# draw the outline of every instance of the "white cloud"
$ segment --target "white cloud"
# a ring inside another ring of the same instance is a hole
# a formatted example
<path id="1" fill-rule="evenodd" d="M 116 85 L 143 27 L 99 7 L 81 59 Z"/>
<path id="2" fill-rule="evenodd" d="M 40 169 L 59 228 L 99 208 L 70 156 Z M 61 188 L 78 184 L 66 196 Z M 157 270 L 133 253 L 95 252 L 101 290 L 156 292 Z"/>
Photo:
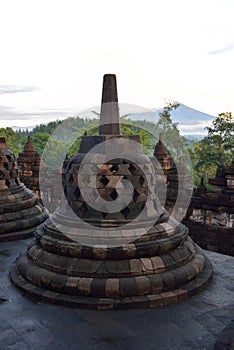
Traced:
<path id="1" fill-rule="evenodd" d="M 230 51 L 234 50 L 234 43 L 231 43 L 229 44 L 224 47 L 220 49 L 214 50 L 207 53 L 209 54 L 223 54 Z"/>
<path id="2" fill-rule="evenodd" d="M 233 43 L 234 30 L 233 25 L 234 1 L 223 0 L 192 1 L 182 0 L 148 0 L 144 2 L 136 0 L 120 1 L 114 5 L 108 0 L 96 1 L 92 0 L 82 1 L 46 1 L 12 0 L 1 6 L 0 32 L 5 34 L 1 38 L 0 77 L 2 85 L 15 86 L 40 86 L 42 90 L 34 91 L 33 95 L 3 92 L 0 97 L 0 104 L 8 106 L 26 113 L 29 109 L 36 110 L 43 108 L 80 110 L 100 103 L 101 93 L 102 75 L 109 72 L 117 74 L 120 102 L 141 105 L 147 107 L 158 106 L 164 98 L 178 100 L 196 109 L 215 115 L 225 110 L 227 105 L 234 112 L 234 89 L 233 50 L 227 51 L 226 43 Z M 218 46 L 224 54 L 208 55 L 207 52 L 214 52 Z"/>
<path id="3" fill-rule="evenodd" d="M 8 85 L 0 85 L 0 95 L 5 94 L 21 93 L 28 92 L 32 92 L 40 90 L 40 88 L 39 87 L 31 86 L 26 86 Z"/>

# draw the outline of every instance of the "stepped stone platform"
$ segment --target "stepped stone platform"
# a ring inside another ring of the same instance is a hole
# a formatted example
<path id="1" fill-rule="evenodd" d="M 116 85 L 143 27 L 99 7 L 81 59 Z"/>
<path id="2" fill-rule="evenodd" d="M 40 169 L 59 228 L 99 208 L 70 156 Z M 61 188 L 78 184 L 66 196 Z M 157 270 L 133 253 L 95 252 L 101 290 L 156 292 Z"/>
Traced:
<path id="1" fill-rule="evenodd" d="M 64 187 L 65 199 L 57 210 L 35 232 L 35 238 L 18 260 L 11 274 L 12 281 L 21 291 L 31 297 L 51 303 L 75 307 L 101 309 L 150 308 L 181 302 L 201 291 L 211 280 L 213 272 L 211 264 L 203 252 L 188 236 L 188 229 L 171 217 L 159 203 L 152 162 L 143 153 L 138 135 L 121 135 L 117 97 L 116 80 L 114 75 L 105 75 L 104 80 L 99 135 L 82 137 L 79 153 L 70 160 L 67 166 Z"/>
<path id="2" fill-rule="evenodd" d="M 31 240 L 25 240 L 0 243 L 0 349 L 5 350 L 62 350 L 66 349 L 73 350 L 140 350 L 144 349 L 149 350 L 161 349 L 166 350 L 231 350 L 233 345 L 232 329 L 234 310 L 233 292 L 234 288 L 234 257 L 208 251 L 204 252 L 213 265 L 214 273 L 213 282 L 204 290 L 198 294 L 178 304 L 146 309 L 106 310 L 91 310 L 76 308 L 68 308 L 64 306 L 47 304 L 27 298 L 13 286 L 8 276 L 9 270 L 18 255 L 24 252 Z"/>
<path id="3" fill-rule="evenodd" d="M 223 165 L 217 168 L 215 179 L 209 179 L 209 183 L 212 185 L 212 189 L 208 191 L 205 186 L 202 177 L 200 186 L 194 192 L 190 205 L 190 207 L 183 222 L 189 228 L 191 236 L 202 248 L 234 256 L 234 159 L 229 167 Z"/>
<path id="4" fill-rule="evenodd" d="M 0 242 L 4 241 L 21 239 L 32 236 L 37 225 L 41 224 L 48 216 L 44 207 L 40 204 L 37 196 L 22 183 L 20 181 L 16 159 L 12 151 L 8 149 L 5 138 L 0 138 Z"/>

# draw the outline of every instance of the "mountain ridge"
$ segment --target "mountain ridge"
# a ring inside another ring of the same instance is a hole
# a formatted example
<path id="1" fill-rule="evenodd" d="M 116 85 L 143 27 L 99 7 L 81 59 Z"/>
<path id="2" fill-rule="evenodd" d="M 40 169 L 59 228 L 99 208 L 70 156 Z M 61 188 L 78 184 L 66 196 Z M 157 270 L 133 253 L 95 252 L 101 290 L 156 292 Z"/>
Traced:
<path id="1" fill-rule="evenodd" d="M 197 110 L 178 102 L 179 103 L 179 107 L 169 112 L 173 123 L 178 123 L 178 128 L 183 135 L 203 135 L 203 136 L 207 134 L 206 130 L 204 130 L 205 127 L 211 124 L 215 117 L 211 115 Z M 154 113 L 148 112 L 139 114 L 135 118 L 132 114 L 130 118 L 137 120 L 145 120 L 153 122 L 157 122 L 156 118 L 159 118 L 159 113 L 163 112 L 163 108 L 159 109 L 152 109 Z"/>
<path id="2" fill-rule="evenodd" d="M 215 118 L 215 116 L 202 112 L 187 106 L 182 103 L 178 102 L 180 106 L 176 109 L 171 111 L 170 113 L 173 123 L 178 123 L 178 128 L 182 135 L 188 135 L 192 137 L 199 137 L 204 136 L 208 133 L 203 129 L 210 124 Z M 156 123 L 159 116 L 162 111 L 163 113 L 163 108 L 159 109 L 152 109 L 153 113 L 149 111 L 150 112 L 131 114 L 129 117 L 133 120 L 145 120 Z M 20 130 L 18 129 L 24 130 L 28 129 L 30 131 L 39 124 L 35 124 L 30 126 L 24 127 L 14 125 L 10 127 L 14 130 Z M 43 124 L 49 124 L 47 123 L 40 123 Z M 56 117 L 55 120 L 59 118 Z"/>

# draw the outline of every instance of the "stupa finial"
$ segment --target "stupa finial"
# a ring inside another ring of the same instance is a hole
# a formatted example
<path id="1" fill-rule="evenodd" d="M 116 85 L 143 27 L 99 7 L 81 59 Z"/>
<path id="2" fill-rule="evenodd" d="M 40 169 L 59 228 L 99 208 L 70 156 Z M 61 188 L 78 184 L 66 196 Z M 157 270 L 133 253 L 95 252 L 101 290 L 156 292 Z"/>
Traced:
<path id="1" fill-rule="evenodd" d="M 28 134 L 27 141 L 24 146 L 24 151 L 25 153 L 34 152 L 35 150 L 34 151 L 34 146 L 31 140 L 30 134 L 29 136 Z"/>
<path id="2" fill-rule="evenodd" d="M 99 134 L 102 135 L 116 135 L 120 134 L 120 122 L 119 111 L 118 98 L 117 89 L 116 76 L 113 74 L 105 74 L 103 78 L 103 86 L 102 95 L 100 123 Z"/>

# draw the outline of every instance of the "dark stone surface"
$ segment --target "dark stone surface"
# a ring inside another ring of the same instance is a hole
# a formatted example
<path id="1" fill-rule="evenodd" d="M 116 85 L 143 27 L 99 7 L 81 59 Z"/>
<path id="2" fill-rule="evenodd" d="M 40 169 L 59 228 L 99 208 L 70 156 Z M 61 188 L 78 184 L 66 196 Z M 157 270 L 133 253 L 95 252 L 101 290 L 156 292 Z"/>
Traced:
<path id="1" fill-rule="evenodd" d="M 218 253 L 234 256 L 234 229 L 232 228 L 223 227 L 212 225 L 205 224 L 198 222 L 194 222 L 191 220 L 184 220 L 183 223 L 189 228 L 189 232 L 192 239 L 204 249 L 207 249 L 213 251 L 220 252 Z"/>
<path id="2" fill-rule="evenodd" d="M 117 87 L 116 76 L 113 74 L 105 74 L 103 78 L 102 102 L 100 120 L 101 120 L 99 132 L 100 132 L 100 135 L 105 135 L 120 134 L 119 111 L 118 100 Z"/>
<path id="3" fill-rule="evenodd" d="M 97 310 L 84 310 L 44 304 L 32 301 L 25 297 L 16 289 L 12 285 L 8 277 L 9 269 L 17 256 L 25 250 L 31 240 L 14 242 L 0 243 L 0 299 L 8 299 L 0 303 L 0 350 L 10 349 L 21 350 L 27 349 L 46 350 L 61 350 L 68 349 L 81 350 L 92 349 L 96 350 L 103 349 L 119 349 L 137 350 L 143 348 L 147 350 L 161 349 L 172 350 L 203 350 L 214 349 L 215 344 L 219 343 L 227 346 L 221 338 L 223 331 L 229 331 L 234 311 L 233 289 L 234 285 L 234 258 L 211 252 L 206 252 L 214 267 L 214 280 L 204 292 L 176 305 L 170 305 L 155 309 L 144 309 L 107 311 Z M 220 347 L 216 349 L 231 349 L 226 347 Z"/>
<path id="4" fill-rule="evenodd" d="M 218 338 L 215 345 L 214 350 L 233 350 L 234 348 L 234 318 L 225 328 L 221 334 Z"/>

